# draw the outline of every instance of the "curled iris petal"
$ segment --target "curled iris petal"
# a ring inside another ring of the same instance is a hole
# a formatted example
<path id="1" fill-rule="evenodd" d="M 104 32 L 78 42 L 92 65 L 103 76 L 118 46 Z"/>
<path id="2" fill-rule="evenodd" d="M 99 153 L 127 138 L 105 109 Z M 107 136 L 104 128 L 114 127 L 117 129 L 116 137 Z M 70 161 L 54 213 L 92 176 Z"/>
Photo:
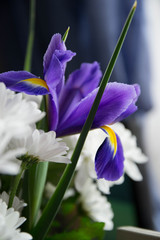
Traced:
<path id="1" fill-rule="evenodd" d="M 117 180 L 123 175 L 124 163 L 124 158 L 122 145 L 118 136 L 112 129 L 106 126 L 101 128 L 108 134 L 108 136 L 104 141 L 99 148 L 96 154 L 95 161 L 95 168 L 97 175 L 98 178 L 103 178 L 107 180 L 113 181 Z"/>

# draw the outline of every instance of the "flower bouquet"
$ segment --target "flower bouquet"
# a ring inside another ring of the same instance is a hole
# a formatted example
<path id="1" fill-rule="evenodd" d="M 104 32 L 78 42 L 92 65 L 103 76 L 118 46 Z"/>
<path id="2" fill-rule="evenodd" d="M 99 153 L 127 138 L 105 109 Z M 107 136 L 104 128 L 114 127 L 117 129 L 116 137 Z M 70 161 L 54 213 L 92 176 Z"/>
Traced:
<path id="1" fill-rule="evenodd" d="M 136 138 L 119 122 L 136 111 L 136 102 L 140 93 L 139 85 L 129 85 L 118 83 L 108 83 L 111 74 L 123 43 L 136 8 L 136 1 L 129 14 L 108 66 L 103 76 L 98 62 L 83 63 L 80 68 L 71 73 L 66 81 L 65 76 L 65 71 L 67 64 L 76 54 L 66 48 L 69 27 L 64 35 L 54 34 L 45 53 L 43 63 L 43 78 L 39 77 L 30 72 L 33 40 L 32 18 L 24 71 L 11 71 L 0 74 L 0 160 L 1 185 L 0 206 L 0 239 L 6 240 L 43 239 L 49 240 L 54 239 L 91 239 L 95 238 L 102 239 L 104 230 L 111 230 L 113 226 L 113 212 L 105 194 L 110 194 L 110 188 L 116 184 L 121 184 L 124 180 L 125 172 L 133 179 L 139 182 L 142 178 L 136 164 L 145 162 L 146 158 L 136 144 Z M 31 1 L 33 14 L 35 1 Z"/>

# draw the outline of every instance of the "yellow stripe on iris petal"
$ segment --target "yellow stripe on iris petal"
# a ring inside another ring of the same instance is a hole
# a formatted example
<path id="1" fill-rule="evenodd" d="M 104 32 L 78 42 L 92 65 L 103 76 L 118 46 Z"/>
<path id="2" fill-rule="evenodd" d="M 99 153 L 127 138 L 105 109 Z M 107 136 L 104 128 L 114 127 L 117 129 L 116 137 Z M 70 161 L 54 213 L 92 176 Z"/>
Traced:
<path id="1" fill-rule="evenodd" d="M 32 84 L 40 86 L 46 88 L 49 92 L 49 89 L 46 83 L 43 79 L 39 78 L 31 78 L 23 80 L 20 82 L 26 81 L 24 82 L 28 82 Z"/>
<path id="2" fill-rule="evenodd" d="M 101 128 L 105 130 L 108 134 L 110 138 L 111 145 L 113 146 L 114 150 L 114 156 L 115 156 L 117 149 L 117 140 L 115 132 L 109 127 L 107 126 L 102 126 Z"/>

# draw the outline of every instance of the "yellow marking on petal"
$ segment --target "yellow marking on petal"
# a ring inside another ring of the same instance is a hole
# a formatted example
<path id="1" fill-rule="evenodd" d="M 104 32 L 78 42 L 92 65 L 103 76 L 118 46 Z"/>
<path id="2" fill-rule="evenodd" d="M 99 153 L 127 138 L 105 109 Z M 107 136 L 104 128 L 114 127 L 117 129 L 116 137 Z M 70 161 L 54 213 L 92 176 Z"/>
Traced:
<path id="1" fill-rule="evenodd" d="M 21 80 L 24 81 L 29 82 L 29 83 L 44 87 L 45 88 L 49 91 L 49 89 L 46 83 L 43 79 L 37 78 L 28 78 L 30 79 Z"/>
<path id="2" fill-rule="evenodd" d="M 117 140 L 115 132 L 109 127 L 107 126 L 102 126 L 101 128 L 105 130 L 108 134 L 110 138 L 111 143 L 114 149 L 114 156 L 115 156 L 117 149 Z"/>

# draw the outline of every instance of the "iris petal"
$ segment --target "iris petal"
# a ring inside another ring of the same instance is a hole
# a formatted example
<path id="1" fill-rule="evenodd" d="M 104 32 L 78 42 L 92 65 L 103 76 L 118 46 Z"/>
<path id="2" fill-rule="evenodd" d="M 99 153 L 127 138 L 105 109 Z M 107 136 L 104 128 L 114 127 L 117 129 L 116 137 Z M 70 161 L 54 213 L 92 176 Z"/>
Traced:
<path id="1" fill-rule="evenodd" d="M 109 136 L 111 145 L 113 149 L 113 156 L 115 156 L 117 149 L 117 140 L 115 132 L 109 127 L 107 126 L 102 126 L 101 129 L 105 131 Z"/>
<path id="2" fill-rule="evenodd" d="M 4 82 L 7 88 L 11 89 L 11 90 L 19 92 L 23 92 L 32 95 L 44 95 L 49 93 L 48 88 L 48 87 L 45 81 L 30 73 L 25 71 L 11 71 L 4 73 L 0 74 L 0 82 Z"/>
<path id="3" fill-rule="evenodd" d="M 76 54 L 69 50 L 67 50 L 65 45 L 60 34 L 54 34 L 49 44 L 46 52 L 44 56 L 43 67 L 44 65 L 44 76 L 48 70 L 49 67 L 53 56 L 54 54 L 57 57 L 61 64 L 63 71 L 65 70 L 66 63 L 72 59 L 72 57 L 76 55 Z"/>
<path id="4" fill-rule="evenodd" d="M 100 70 L 100 65 L 96 62 L 95 62 L 91 64 L 87 63 L 83 63 L 79 69 L 70 74 L 70 75 L 61 93 L 59 104 L 60 104 L 60 117 L 61 121 L 67 118 L 67 116 L 71 113 L 73 108 L 77 102 L 78 102 L 85 97 L 97 87 L 98 87 L 102 74 Z"/>
<path id="5" fill-rule="evenodd" d="M 135 105 L 136 100 L 138 99 L 139 91 L 137 91 L 138 85 L 130 85 L 119 83 L 113 82 L 115 83 L 108 83 L 101 100 L 100 104 L 93 122 L 92 129 L 102 127 L 100 126 L 111 124 L 118 121 L 123 119 L 128 116 L 132 113 L 136 111 L 137 107 Z M 61 119 L 57 128 L 57 136 L 62 136 L 76 133 L 80 132 L 84 124 L 96 96 L 98 89 L 98 87 L 91 92 L 84 98 L 74 106 L 73 105 L 69 115 L 66 119 Z"/>
<path id="6" fill-rule="evenodd" d="M 54 34 L 49 44 L 45 54 L 44 57 L 43 65 L 44 69 L 44 74 L 46 73 L 47 69 L 48 69 L 53 55 L 55 51 L 55 50 L 59 50 L 66 51 L 66 49 L 65 45 L 61 39 L 61 35 L 59 34 Z"/>
<path id="7" fill-rule="evenodd" d="M 52 89 L 56 88 L 58 84 L 62 81 L 63 77 L 63 72 L 61 64 L 57 57 L 54 54 L 51 59 L 49 67 L 48 67 L 46 72 L 44 76 L 45 79 L 50 89 Z"/>
<path id="8" fill-rule="evenodd" d="M 17 88 L 17 91 L 24 92 L 28 94 L 39 95 L 44 95 L 49 94 L 49 89 L 46 83 L 43 79 L 37 78 L 29 78 L 31 79 L 26 79 L 19 82 L 14 86 Z"/>
<path id="9" fill-rule="evenodd" d="M 96 154 L 95 161 L 95 168 L 97 175 L 98 179 L 101 178 L 103 178 L 110 181 L 114 181 L 119 179 L 123 174 L 124 164 L 124 158 L 122 145 L 120 140 L 118 136 L 113 130 L 108 127 L 103 127 L 103 129 L 108 135 L 108 137 L 107 137 L 99 148 Z"/>
<path id="10" fill-rule="evenodd" d="M 59 118 L 59 111 L 58 100 L 56 92 L 53 88 L 53 91 L 51 88 L 51 94 L 49 95 L 48 102 L 48 109 L 50 109 L 49 113 L 48 111 L 49 119 L 48 117 L 49 121 L 49 129 L 51 129 L 55 131 L 56 130 Z"/>

